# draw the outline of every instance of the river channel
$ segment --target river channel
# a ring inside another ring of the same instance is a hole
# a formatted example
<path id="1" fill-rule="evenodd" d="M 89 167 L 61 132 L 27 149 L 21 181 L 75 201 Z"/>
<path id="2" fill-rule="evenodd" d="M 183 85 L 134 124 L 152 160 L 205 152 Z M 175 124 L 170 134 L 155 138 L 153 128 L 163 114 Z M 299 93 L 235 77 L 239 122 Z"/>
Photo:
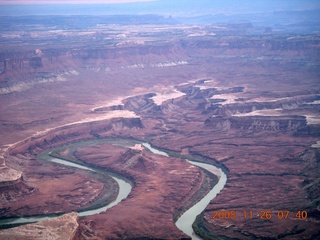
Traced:
<path id="1" fill-rule="evenodd" d="M 220 181 L 213 187 L 207 195 L 180 216 L 176 222 L 176 226 L 182 231 L 194 240 L 198 240 L 202 238 L 197 237 L 193 230 L 192 225 L 196 218 L 206 207 L 210 202 L 223 188 L 227 179 L 226 174 L 221 169 L 209 164 L 193 161 L 189 159 L 184 159 L 189 162 L 189 163 L 202 168 L 218 176 Z M 137 140 L 129 139 L 113 138 L 115 139 L 88 140 L 67 145 L 63 148 L 73 147 L 77 147 L 97 144 L 108 143 L 124 147 L 131 147 L 137 144 L 142 144 L 147 149 L 156 154 L 168 157 L 170 154 L 162 150 L 157 149 L 153 147 L 148 143 L 142 142 Z M 119 186 L 119 193 L 116 199 L 108 205 L 92 210 L 79 212 L 79 217 L 98 214 L 116 205 L 128 196 L 132 189 L 132 187 L 128 181 L 115 175 L 111 174 L 110 176 L 116 181 Z M 52 149 L 43 153 L 42 153 L 40 158 L 53 162 L 89 171 L 93 171 L 95 172 L 98 170 L 88 166 L 82 165 L 58 158 L 50 156 L 50 153 L 56 149 Z M 0 226 L 16 224 L 21 224 L 35 222 L 49 219 L 55 217 L 54 215 L 49 216 L 44 216 L 32 217 L 10 218 L 0 220 Z"/>
<path id="2" fill-rule="evenodd" d="M 182 231 L 189 236 L 192 237 L 192 240 L 202 240 L 193 231 L 192 225 L 196 218 L 201 212 L 205 210 L 206 206 L 210 203 L 211 200 L 215 198 L 218 193 L 222 190 L 227 180 L 227 176 L 221 169 L 209 164 L 197 162 L 186 159 L 189 163 L 202 168 L 218 176 L 219 180 L 217 184 L 211 189 L 207 195 L 180 216 L 176 222 L 176 226 Z M 149 149 L 153 153 L 165 156 L 169 156 L 169 154 L 163 151 L 154 148 L 148 143 L 142 143 L 143 146 Z"/>

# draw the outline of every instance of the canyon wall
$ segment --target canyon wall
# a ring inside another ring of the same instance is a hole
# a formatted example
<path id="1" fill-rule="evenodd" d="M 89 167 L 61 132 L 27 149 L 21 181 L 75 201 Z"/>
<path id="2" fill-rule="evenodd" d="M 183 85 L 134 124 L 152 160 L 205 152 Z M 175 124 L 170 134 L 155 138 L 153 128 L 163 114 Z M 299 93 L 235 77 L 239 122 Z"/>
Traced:
<path id="1" fill-rule="evenodd" d="M 102 133 L 108 131 L 121 131 L 125 129 L 139 129 L 143 127 L 140 118 L 112 118 L 114 119 L 80 123 L 78 124 L 67 125 L 60 127 L 48 130 L 26 139 L 20 141 L 9 148 L 5 151 L 5 156 L 11 155 L 22 154 L 28 152 L 39 153 L 45 149 L 54 147 L 55 146 L 85 139 L 90 139 L 94 138 L 99 137 L 99 133 Z"/>
<path id="2" fill-rule="evenodd" d="M 195 37 L 182 40 L 162 43 L 150 44 L 119 45 L 103 47 L 99 46 L 91 48 L 86 47 L 69 49 L 60 48 L 42 49 L 37 49 L 25 51 L 9 51 L 0 54 L 0 61 L 3 65 L 3 70 L 0 79 L 8 76 L 26 73 L 43 72 L 56 70 L 61 71 L 72 68 L 77 69 L 77 68 L 92 69 L 98 71 L 109 71 L 113 68 L 129 67 L 134 68 L 156 67 L 186 64 L 188 60 L 198 61 L 199 56 L 204 57 L 216 58 L 233 57 L 259 57 L 264 56 L 264 58 L 301 57 L 307 55 L 317 59 L 320 53 L 317 47 L 320 43 L 318 39 L 311 38 L 307 39 L 278 37 L 278 38 L 265 37 L 261 38 L 232 38 L 222 37 L 216 38 L 212 37 L 200 38 Z"/>
<path id="3" fill-rule="evenodd" d="M 213 117 L 206 120 L 205 123 L 206 126 L 210 126 L 220 130 L 239 129 L 247 130 L 270 131 L 286 131 L 295 132 L 298 130 L 303 129 L 307 126 L 307 122 L 305 116 L 250 116 L 246 117 L 231 117 L 227 118 L 219 117 Z"/>
<path id="4" fill-rule="evenodd" d="M 110 69 L 115 68 L 129 67 L 130 68 L 159 67 L 164 64 L 178 65 L 185 64 L 186 55 L 180 45 L 172 43 L 174 44 L 165 44 L 153 46 L 142 45 L 138 46 L 109 47 L 103 48 L 99 47 L 91 49 L 47 49 L 43 50 L 37 49 L 30 51 L 1 54 L 0 60 L 3 64 L 3 72 L 1 78 L 8 76 L 26 73 L 57 71 L 63 71 L 71 68 L 73 69 L 82 68 L 90 70 L 105 71 L 110 71 Z"/>

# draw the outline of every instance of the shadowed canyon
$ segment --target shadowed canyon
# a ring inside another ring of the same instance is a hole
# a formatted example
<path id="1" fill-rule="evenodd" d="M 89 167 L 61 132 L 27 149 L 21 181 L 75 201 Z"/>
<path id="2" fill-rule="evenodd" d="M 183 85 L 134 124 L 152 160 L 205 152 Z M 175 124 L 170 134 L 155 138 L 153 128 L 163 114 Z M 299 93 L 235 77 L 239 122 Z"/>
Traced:
<path id="1" fill-rule="evenodd" d="M 3 23 L 13 21 L 16 26 L 23 26 L 25 31 L 2 24 L 0 62 L 0 100 L 1 104 L 0 137 L 0 239 L 192 239 L 174 225 L 178 218 L 207 194 L 218 181 L 221 176 L 190 164 L 185 159 L 211 164 L 223 170 L 227 177 L 227 182 L 221 191 L 197 217 L 193 225 L 193 232 L 203 239 L 319 239 L 320 187 L 320 33 L 299 34 L 249 23 L 199 25 L 195 24 L 175 24 L 171 18 L 157 18 L 147 15 L 132 20 L 132 15 L 126 24 L 109 24 L 101 17 L 93 18 L 93 25 L 76 26 L 71 18 L 59 16 L 53 18 L 32 16 L 15 18 L 1 17 Z M 132 188 L 128 196 L 115 206 L 98 214 L 81 216 L 81 212 L 98 208 L 113 202 L 119 193 L 119 185 L 112 176 L 118 177 L 130 184 Z M 50 219 L 20 225 L 9 220 L 47 215 Z M 64 165 L 47 160 L 53 157 L 89 167 L 94 171 Z M 148 143 L 155 148 L 168 152 L 168 156 L 157 155 L 141 143 Z M 158 24 L 144 24 L 154 20 Z M 87 18 L 78 16 L 80 22 Z"/>

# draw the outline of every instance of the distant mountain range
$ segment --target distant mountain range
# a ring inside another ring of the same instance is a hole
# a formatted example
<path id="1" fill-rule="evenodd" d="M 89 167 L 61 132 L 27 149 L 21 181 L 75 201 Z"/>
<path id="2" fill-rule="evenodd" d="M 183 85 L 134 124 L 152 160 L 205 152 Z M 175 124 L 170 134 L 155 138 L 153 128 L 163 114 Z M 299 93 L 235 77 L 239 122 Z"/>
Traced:
<path id="1" fill-rule="evenodd" d="M 100 23 L 109 24 L 121 24 L 125 25 L 140 24 L 218 24 L 249 23 L 256 27 L 270 27 L 277 32 L 320 33 L 320 1 L 316 0 L 244 0 L 240 1 L 234 0 L 201 0 L 197 1 L 191 0 L 157 0 L 159 1 L 118 4 L 105 4 L 101 5 L 83 4 L 77 4 L 69 5 L 65 4 L 35 5 L 10 5 L 0 4 L 0 25 L 1 29 L 15 29 L 24 24 L 42 24 L 47 27 L 63 23 L 70 28 L 75 25 L 85 27 L 93 27 Z M 51 15 L 59 15 L 59 18 L 53 19 Z M 77 14 L 77 19 L 70 20 Z"/>

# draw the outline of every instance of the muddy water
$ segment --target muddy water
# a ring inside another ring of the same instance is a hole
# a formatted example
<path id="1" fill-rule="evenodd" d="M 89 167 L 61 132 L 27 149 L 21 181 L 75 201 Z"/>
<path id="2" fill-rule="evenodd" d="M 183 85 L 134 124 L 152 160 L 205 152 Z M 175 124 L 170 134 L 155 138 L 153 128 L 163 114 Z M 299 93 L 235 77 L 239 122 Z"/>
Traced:
<path id="1" fill-rule="evenodd" d="M 88 216 L 101 213 L 114 206 L 121 202 L 124 199 L 128 196 L 132 189 L 132 186 L 126 181 L 122 179 L 115 176 L 111 176 L 117 183 L 119 186 L 119 192 L 117 197 L 114 201 L 107 205 L 93 210 L 84 211 L 79 213 L 79 216 Z M 53 157 L 50 156 L 49 160 L 53 162 L 54 162 L 68 166 L 70 166 L 86 170 L 93 171 L 95 172 L 95 170 L 89 167 L 74 163 L 61 159 Z"/>
<path id="2" fill-rule="evenodd" d="M 227 176 L 221 169 L 209 164 L 192 161 L 186 159 L 189 163 L 207 170 L 216 175 L 218 175 L 219 179 L 218 183 L 212 188 L 208 194 L 184 213 L 180 217 L 176 222 L 176 226 L 182 231 L 189 236 L 194 240 L 202 239 L 195 234 L 193 230 L 192 225 L 196 218 L 206 207 L 210 202 L 210 201 L 216 197 L 218 193 L 222 190 L 227 180 Z M 152 147 L 147 143 L 143 143 L 143 147 L 144 146 L 154 153 L 159 154 L 165 156 L 169 156 L 167 153 L 156 149 Z"/>
<path id="3" fill-rule="evenodd" d="M 176 226 L 182 231 L 194 240 L 202 239 L 195 235 L 192 225 L 196 218 L 206 207 L 210 202 L 223 188 L 226 182 L 227 178 L 225 174 L 221 169 L 209 164 L 197 162 L 186 159 L 185 160 L 194 165 L 207 170 L 219 176 L 219 181 L 210 191 L 207 195 L 183 214 L 176 222 Z M 152 147 L 149 143 L 141 142 L 136 140 L 115 138 L 116 139 L 89 140 L 66 145 L 66 147 L 70 147 L 74 146 L 77 147 L 104 143 L 108 143 L 124 147 L 131 147 L 138 143 L 142 144 L 145 148 L 149 149 L 153 153 L 168 157 L 170 154 Z M 87 216 L 100 213 L 116 205 L 128 196 L 132 188 L 132 186 L 125 180 L 115 176 L 110 176 L 119 184 L 119 193 L 115 201 L 105 206 L 92 210 L 84 211 L 79 213 L 80 216 Z M 53 216 L 40 216 L 42 217 L 19 218 L 0 220 L 0 225 L 17 224 L 35 222 L 52 218 Z M 50 152 L 46 151 L 41 158 L 57 163 L 90 171 L 97 171 L 94 169 L 87 166 L 74 163 L 61 159 L 49 156 Z"/>
<path id="4" fill-rule="evenodd" d="M 116 199 L 114 201 L 109 204 L 99 208 L 91 210 L 83 211 L 79 212 L 79 216 L 88 216 L 101 213 L 114 206 L 121 202 L 124 199 L 128 196 L 131 191 L 132 187 L 129 182 L 126 181 L 118 177 L 112 175 L 111 177 L 116 181 L 119 186 L 119 192 Z M 48 215 L 44 216 L 28 217 L 15 218 L 11 218 L 0 220 L 0 225 L 18 224 L 31 223 L 50 219 L 54 217 L 56 217 L 52 215 Z M 85 170 L 90 171 L 96 172 L 96 170 L 92 168 L 55 157 L 51 157 L 48 153 L 45 157 L 48 161 L 54 162 L 59 164 L 73 167 Z"/>

